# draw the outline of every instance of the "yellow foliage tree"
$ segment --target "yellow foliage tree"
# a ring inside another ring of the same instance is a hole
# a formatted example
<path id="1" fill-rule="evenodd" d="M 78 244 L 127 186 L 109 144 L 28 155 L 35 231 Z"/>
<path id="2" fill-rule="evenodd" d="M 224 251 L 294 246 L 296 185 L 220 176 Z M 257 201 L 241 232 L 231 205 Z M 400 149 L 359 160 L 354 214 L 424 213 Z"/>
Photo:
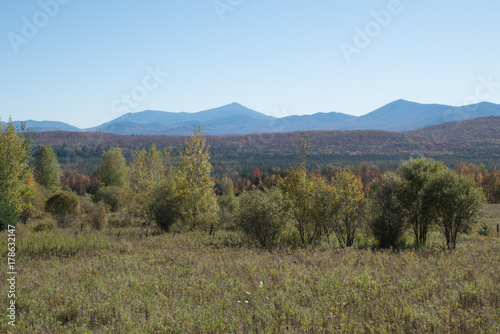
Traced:
<path id="1" fill-rule="evenodd" d="M 184 147 L 179 159 L 177 174 L 178 187 L 180 208 L 182 220 L 185 227 L 191 230 L 196 228 L 207 227 L 214 223 L 218 223 L 218 206 L 214 188 L 215 183 L 211 175 L 212 166 L 210 162 L 210 158 L 209 147 L 206 143 L 206 139 L 199 125 L 198 129 L 193 131 L 192 135 L 186 140 Z"/>

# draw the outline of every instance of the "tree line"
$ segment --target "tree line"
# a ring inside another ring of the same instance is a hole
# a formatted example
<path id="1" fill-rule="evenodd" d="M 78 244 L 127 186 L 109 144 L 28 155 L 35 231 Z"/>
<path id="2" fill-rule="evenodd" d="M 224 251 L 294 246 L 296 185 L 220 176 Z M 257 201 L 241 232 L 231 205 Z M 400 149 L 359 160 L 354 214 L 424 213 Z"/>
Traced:
<path id="1" fill-rule="evenodd" d="M 272 174 L 265 183 L 260 169 L 255 168 L 244 192 L 235 187 L 232 177 L 221 178 L 220 195 L 216 194 L 217 184 L 211 175 L 213 167 L 210 161 L 209 147 L 202 131 L 199 127 L 186 139 L 180 154 L 172 154 L 171 149 L 158 150 L 155 145 L 132 153 L 131 161 L 128 165 L 119 148 L 109 148 L 103 155 L 95 176 L 98 180 L 93 200 L 95 207 L 86 210 L 93 225 L 99 228 L 105 225 L 106 211 L 126 210 L 136 226 L 149 229 L 157 228 L 163 232 L 226 229 L 242 231 L 248 241 L 264 247 L 273 247 L 290 228 L 298 236 L 300 244 L 317 244 L 333 236 L 342 247 L 351 247 L 362 229 L 369 231 L 381 248 L 396 248 L 405 245 L 408 233 L 412 233 L 414 242 L 418 247 L 426 244 L 429 231 L 435 229 L 441 231 L 447 245 L 454 249 L 459 234 L 468 232 L 481 215 L 485 199 L 480 182 L 472 176 L 469 169 L 463 168 L 457 173 L 439 162 L 424 158 L 406 161 L 397 171 L 382 173 L 365 165 L 356 172 L 348 168 L 331 168 L 320 171 L 307 171 L 307 155 L 310 145 L 304 138 L 298 146 L 298 163 L 284 173 Z M 74 192 L 61 189 L 62 169 L 51 146 L 42 146 L 31 169 L 30 162 L 32 155 L 32 139 L 30 133 L 21 128 L 18 134 L 10 121 L 0 133 L 0 214 L 2 226 L 19 219 L 24 222 L 43 211 L 53 215 L 61 227 L 66 227 L 79 211 L 81 202 Z"/>

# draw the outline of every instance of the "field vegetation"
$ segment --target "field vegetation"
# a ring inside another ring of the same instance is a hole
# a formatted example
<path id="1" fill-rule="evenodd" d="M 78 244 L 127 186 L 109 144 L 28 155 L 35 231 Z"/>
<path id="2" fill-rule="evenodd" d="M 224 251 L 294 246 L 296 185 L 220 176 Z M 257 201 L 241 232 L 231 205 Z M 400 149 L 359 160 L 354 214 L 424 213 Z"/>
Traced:
<path id="1" fill-rule="evenodd" d="M 17 235 L 19 277 L 18 322 L 13 333 L 328 333 L 336 332 L 409 333 L 435 332 L 444 333 L 498 333 L 500 329 L 500 239 L 496 237 L 495 225 L 500 223 L 500 205 L 489 205 L 484 221 L 495 233 L 485 237 L 475 231 L 464 237 L 453 252 L 445 246 L 439 233 L 431 232 L 428 245 L 420 249 L 409 247 L 397 251 L 373 249 L 373 240 L 362 235 L 351 248 L 340 248 L 335 239 L 315 247 L 298 247 L 291 229 L 271 251 L 244 244 L 244 236 L 236 232 L 219 231 L 213 237 L 201 231 L 144 236 L 140 237 L 136 227 L 122 228 L 109 227 L 101 232 L 87 227 L 76 235 L 79 220 L 72 229 L 55 229 L 37 232 L 38 220 L 19 226 Z M 6 249 L 6 238 L 3 232 L 0 241 L 1 249 Z M 7 305 L 6 294 L 1 294 L 0 304 Z M 1 291 L 6 291 L 6 281 L 1 281 Z M 1 268 L 3 278 L 7 272 Z"/>

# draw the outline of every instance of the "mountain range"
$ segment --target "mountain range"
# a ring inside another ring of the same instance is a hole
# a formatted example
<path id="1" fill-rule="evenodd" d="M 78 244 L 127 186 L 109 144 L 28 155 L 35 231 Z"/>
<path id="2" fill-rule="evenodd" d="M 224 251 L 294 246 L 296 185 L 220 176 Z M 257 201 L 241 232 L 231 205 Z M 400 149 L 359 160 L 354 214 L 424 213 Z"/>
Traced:
<path id="1" fill-rule="evenodd" d="M 25 125 L 33 132 L 63 131 L 99 132 L 126 135 L 187 135 L 200 124 L 208 135 L 240 135 L 264 133 L 283 133 L 299 131 L 330 130 L 382 130 L 402 132 L 454 121 L 466 120 L 489 116 L 500 116 L 500 105 L 486 102 L 459 107 L 437 104 L 423 104 L 402 100 L 397 100 L 362 116 L 356 116 L 335 112 L 299 116 L 295 115 L 279 118 L 269 116 L 235 103 L 216 108 L 193 113 L 146 110 L 141 112 L 125 114 L 111 121 L 92 128 L 82 129 L 61 122 L 28 120 Z"/>

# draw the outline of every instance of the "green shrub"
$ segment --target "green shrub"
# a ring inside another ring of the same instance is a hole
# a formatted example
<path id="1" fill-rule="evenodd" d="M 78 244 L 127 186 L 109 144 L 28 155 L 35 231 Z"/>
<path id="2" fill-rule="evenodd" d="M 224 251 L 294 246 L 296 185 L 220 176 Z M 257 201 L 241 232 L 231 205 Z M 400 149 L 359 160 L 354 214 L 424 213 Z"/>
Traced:
<path id="1" fill-rule="evenodd" d="M 79 210 L 80 202 L 78 198 L 74 193 L 66 192 L 63 192 L 56 194 L 49 198 L 46 203 L 45 208 L 46 211 L 51 214 L 55 217 L 60 227 L 64 228 L 68 226 L 72 218 L 77 214 Z"/>
<path id="2" fill-rule="evenodd" d="M 106 204 L 110 206 L 112 212 L 116 212 L 123 207 L 123 203 L 122 198 L 123 189 L 119 187 L 115 186 L 109 186 L 105 187 L 101 187 L 97 192 L 92 198 L 93 202 L 97 203 L 98 202 L 102 201 Z"/>
<path id="3" fill-rule="evenodd" d="M 102 230 L 107 226 L 108 222 L 107 205 L 103 202 L 102 201 L 95 204 L 93 205 L 94 209 L 87 215 L 89 224 L 95 229 L 98 230 Z"/>
<path id="4" fill-rule="evenodd" d="M 239 227 L 247 237 L 257 242 L 264 247 L 272 247 L 276 242 L 283 230 L 289 217 L 288 213 L 285 209 L 285 205 L 282 193 L 279 189 L 273 188 L 263 192 L 258 190 L 248 192 L 240 197 L 240 210 L 237 221 Z"/>
<path id="5" fill-rule="evenodd" d="M 377 241 L 379 247 L 384 249 L 393 248 L 397 248 L 405 244 L 404 238 L 405 226 L 407 219 L 401 203 L 398 196 L 399 192 L 402 188 L 402 179 L 397 175 L 393 173 L 388 173 L 379 181 L 373 183 L 372 200 L 372 208 L 368 225 L 370 231 Z"/>
<path id="6" fill-rule="evenodd" d="M 13 205 L 6 200 L 1 197 L 0 198 L 0 231 L 6 230 L 8 227 L 8 225 L 16 226 L 16 225 L 18 221 L 19 215 L 14 205 Z"/>
<path id="7" fill-rule="evenodd" d="M 223 229 L 232 231 L 236 230 L 236 222 L 237 214 L 239 207 L 239 198 L 234 196 L 233 187 L 233 183 L 229 179 L 224 185 L 223 192 L 222 196 L 218 196 L 218 202 L 219 210 L 218 214 L 220 223 Z"/>
<path id="8" fill-rule="evenodd" d="M 46 220 L 40 222 L 33 227 L 33 231 L 37 232 L 48 231 L 53 230 L 56 226 L 55 222 L 51 220 Z"/>
<path id="9" fill-rule="evenodd" d="M 149 209 L 151 217 L 155 220 L 156 224 L 164 231 L 168 232 L 172 225 L 176 224 L 180 220 L 181 216 L 180 206 L 175 183 L 173 179 L 169 178 L 163 181 L 153 193 L 151 204 Z"/>

